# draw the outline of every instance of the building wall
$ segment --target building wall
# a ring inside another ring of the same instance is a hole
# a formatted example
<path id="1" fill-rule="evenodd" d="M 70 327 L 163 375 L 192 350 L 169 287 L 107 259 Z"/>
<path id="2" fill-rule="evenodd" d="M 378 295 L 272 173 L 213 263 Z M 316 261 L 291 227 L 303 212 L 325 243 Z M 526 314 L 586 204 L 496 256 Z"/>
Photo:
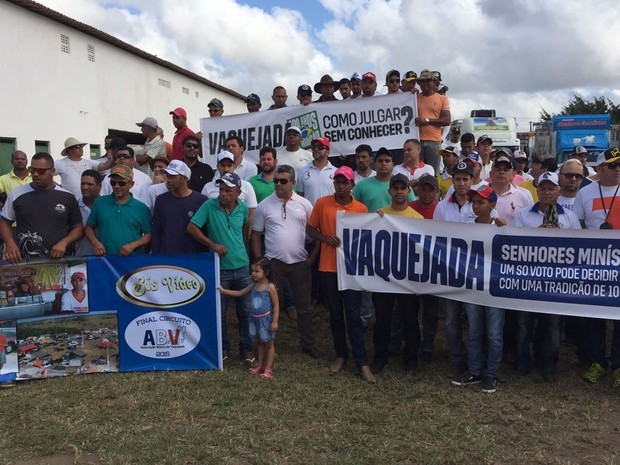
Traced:
<path id="1" fill-rule="evenodd" d="M 184 107 L 188 114 L 188 126 L 198 132 L 200 118 L 208 115 L 207 104 L 214 96 L 222 100 L 228 115 L 247 111 L 243 100 L 139 57 L 119 48 L 45 17 L 9 3 L 0 2 L 0 36 L 3 46 L 0 50 L 0 58 L 4 70 L 1 82 L 3 110 L 0 114 L 0 139 L 16 139 L 16 148 L 25 151 L 30 157 L 35 151 L 35 141 L 49 141 L 50 154 L 59 159 L 65 138 L 72 136 L 92 144 L 98 144 L 103 152 L 103 140 L 109 129 L 140 132 L 135 124 L 147 116 L 154 116 L 164 130 L 166 140 L 171 141 L 175 130 L 168 112 L 177 107 Z M 61 50 L 61 33 L 69 38 L 69 54 Z M 94 47 L 94 57 L 89 61 L 89 45 Z"/>

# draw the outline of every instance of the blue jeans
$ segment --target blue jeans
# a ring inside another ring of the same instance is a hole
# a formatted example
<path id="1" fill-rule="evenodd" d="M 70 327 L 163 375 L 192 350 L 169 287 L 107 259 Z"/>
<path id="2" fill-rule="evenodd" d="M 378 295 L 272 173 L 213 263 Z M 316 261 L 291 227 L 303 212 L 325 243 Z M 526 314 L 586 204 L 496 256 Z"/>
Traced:
<path id="1" fill-rule="evenodd" d="M 389 348 L 395 304 L 397 305 L 402 324 L 401 329 L 405 340 L 405 344 L 403 352 L 403 358 L 406 364 L 413 364 L 417 365 L 417 355 L 420 344 L 420 332 L 418 318 L 419 299 L 417 295 L 412 293 L 406 294 L 385 293 L 373 292 L 373 299 L 376 321 L 373 338 L 375 349 L 375 356 L 376 360 L 387 361 L 389 354 Z"/>
<path id="2" fill-rule="evenodd" d="M 453 370 L 464 370 L 466 363 L 466 350 L 463 341 L 463 321 L 461 317 L 462 313 L 462 303 L 451 299 L 444 299 L 445 322 L 446 340 L 450 357 L 451 366 Z"/>
<path id="3" fill-rule="evenodd" d="M 434 349 L 434 342 L 438 328 L 439 310 L 439 298 L 435 295 L 421 295 L 420 298 L 422 305 L 423 312 L 422 317 L 422 337 L 421 348 L 423 352 L 433 353 Z"/>
<path id="4" fill-rule="evenodd" d="M 372 294 L 363 290 L 361 300 L 361 313 L 362 325 L 367 328 L 373 315 L 374 309 L 372 301 Z"/>
<path id="5" fill-rule="evenodd" d="M 337 273 L 319 272 L 321 291 L 326 297 L 330 320 L 330 325 L 336 357 L 348 358 L 348 350 L 346 341 L 347 333 L 357 368 L 368 365 L 368 361 L 360 312 L 361 306 L 361 291 L 345 290 L 339 292 L 338 287 Z"/>
<path id="6" fill-rule="evenodd" d="M 595 362 L 606 368 L 608 365 L 606 358 L 607 324 L 607 320 L 603 319 L 584 318 L 586 353 L 590 363 Z M 611 363 L 612 369 L 620 368 L 620 320 L 613 320 L 613 328 L 611 350 Z"/>
<path id="7" fill-rule="evenodd" d="M 503 328 L 504 324 L 505 310 L 493 307 L 487 307 L 468 303 L 464 303 L 464 307 L 468 321 L 468 334 L 467 347 L 469 370 L 470 374 L 477 376 L 481 376 L 484 357 L 484 353 L 483 349 L 485 336 L 487 343 L 487 363 L 486 376 L 497 378 L 503 354 Z"/>
<path id="8" fill-rule="evenodd" d="M 441 142 L 428 141 L 424 140 L 422 142 L 421 140 L 422 150 L 420 155 L 420 159 L 425 163 L 429 165 L 433 166 L 436 174 L 439 174 L 440 160 L 439 151 L 441 147 Z"/>
<path id="9" fill-rule="evenodd" d="M 528 312 L 519 312 L 517 322 L 517 369 L 525 374 L 531 372 L 530 346 L 532 339 L 535 322 L 537 319 L 535 352 L 540 360 L 543 374 L 554 375 L 556 371 L 557 364 L 559 360 L 559 350 L 561 334 L 562 320 L 562 315 L 543 314 Z"/>
<path id="10" fill-rule="evenodd" d="M 239 354 L 252 350 L 251 341 L 249 333 L 249 319 L 251 302 L 249 293 L 244 296 L 236 299 L 236 310 L 239 327 Z M 240 268 L 231 270 L 220 270 L 220 284 L 223 288 L 231 290 L 242 290 L 252 283 L 249 266 L 245 266 Z M 229 296 L 221 294 L 222 345 L 223 351 L 229 351 L 230 347 L 227 330 L 227 313 L 229 300 Z"/>

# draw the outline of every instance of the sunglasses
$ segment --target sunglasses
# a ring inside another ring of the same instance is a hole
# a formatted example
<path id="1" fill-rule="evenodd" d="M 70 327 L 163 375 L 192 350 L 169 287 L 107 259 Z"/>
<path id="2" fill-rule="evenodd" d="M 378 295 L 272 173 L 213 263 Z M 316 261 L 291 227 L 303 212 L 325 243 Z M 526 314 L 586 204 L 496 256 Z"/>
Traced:
<path id="1" fill-rule="evenodd" d="M 582 179 L 583 177 L 584 176 L 578 173 L 562 173 L 563 176 L 570 179 Z"/>
<path id="2" fill-rule="evenodd" d="M 392 79 L 388 80 L 388 83 L 400 83 L 400 80 L 396 79 Z"/>
<path id="3" fill-rule="evenodd" d="M 326 149 L 328 148 L 322 145 L 313 145 L 311 148 L 312 151 L 321 151 Z"/>
<path id="4" fill-rule="evenodd" d="M 280 184 L 285 185 L 289 183 L 290 182 L 288 179 L 280 178 L 273 178 L 274 185 L 275 184 Z"/>
<path id="5" fill-rule="evenodd" d="M 616 168 L 620 167 L 620 163 L 619 162 L 615 162 L 613 163 L 609 163 L 604 166 L 606 166 L 611 170 L 618 169 Z"/>
<path id="6" fill-rule="evenodd" d="M 121 187 L 125 187 L 128 183 L 127 181 L 115 181 L 111 180 L 110 183 L 112 187 L 118 186 L 117 185 Z"/>
<path id="7" fill-rule="evenodd" d="M 134 158 L 131 155 L 127 154 L 117 154 L 116 157 L 116 159 L 129 159 Z"/>
<path id="8" fill-rule="evenodd" d="M 312 95 L 312 93 L 300 93 L 299 96 L 302 97 L 311 97 Z"/>
<path id="9" fill-rule="evenodd" d="M 45 174 L 48 170 L 52 170 L 53 168 L 54 167 L 44 168 L 40 168 L 28 167 L 28 171 L 31 175 L 35 173 L 35 172 L 39 175 L 41 176 Z"/>
<path id="10" fill-rule="evenodd" d="M 184 147 L 190 149 L 198 149 L 199 145 L 197 144 L 185 144 Z"/>

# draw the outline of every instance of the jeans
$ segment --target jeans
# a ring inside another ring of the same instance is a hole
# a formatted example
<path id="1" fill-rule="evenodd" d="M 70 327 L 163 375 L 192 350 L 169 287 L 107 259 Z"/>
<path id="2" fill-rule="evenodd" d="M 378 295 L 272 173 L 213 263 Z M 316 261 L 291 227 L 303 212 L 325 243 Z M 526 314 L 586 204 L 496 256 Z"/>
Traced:
<path id="1" fill-rule="evenodd" d="M 466 350 L 463 339 L 462 303 L 454 300 L 444 299 L 445 322 L 446 340 L 450 357 L 451 367 L 455 370 L 459 371 L 466 369 Z"/>
<path id="2" fill-rule="evenodd" d="M 312 282 L 310 265 L 305 261 L 289 264 L 276 259 L 271 259 L 271 270 L 274 282 L 278 288 L 279 302 L 285 302 L 284 295 L 287 279 L 292 291 L 293 301 L 297 311 L 297 324 L 302 346 L 304 348 L 313 348 L 315 344 L 313 329 L 311 301 Z"/>
<path id="3" fill-rule="evenodd" d="M 422 149 L 420 156 L 420 159 L 425 163 L 429 165 L 433 166 L 436 176 L 439 172 L 440 164 L 440 157 L 438 153 L 441 146 L 441 142 L 428 141 L 424 140 L 425 141 L 421 141 Z"/>
<path id="4" fill-rule="evenodd" d="M 378 360 L 387 361 L 389 354 L 389 346 L 391 333 L 393 309 L 396 302 L 403 322 L 403 330 L 405 342 L 403 354 L 403 358 L 406 364 L 413 364 L 417 365 L 417 355 L 420 344 L 420 333 L 418 317 L 419 300 L 417 294 L 405 294 L 381 293 L 373 292 L 373 301 L 375 308 L 376 321 L 373 338 L 375 347 L 375 358 Z"/>
<path id="5" fill-rule="evenodd" d="M 606 346 L 607 320 L 602 319 L 584 318 L 585 328 L 585 335 L 586 349 L 590 363 L 595 362 L 606 368 L 608 365 L 606 358 Z M 613 320 L 613 327 L 611 353 L 611 361 L 612 369 L 620 368 L 620 320 Z"/>
<path id="6" fill-rule="evenodd" d="M 535 322 L 537 319 L 535 352 L 540 360 L 543 374 L 554 375 L 556 371 L 557 364 L 559 360 L 559 349 L 561 336 L 562 320 L 562 315 L 540 314 L 529 312 L 519 312 L 517 320 L 517 369 L 525 374 L 531 372 L 530 346 L 532 339 Z"/>
<path id="7" fill-rule="evenodd" d="M 484 352 L 483 348 L 485 336 L 487 343 L 487 365 L 486 376 L 497 378 L 503 354 L 503 330 L 505 310 L 493 307 L 487 307 L 468 303 L 464 303 L 464 309 L 466 313 L 468 321 L 468 338 L 467 347 L 469 370 L 470 374 L 477 376 L 481 376 L 484 357 Z"/>
<path id="8" fill-rule="evenodd" d="M 432 295 L 421 295 L 420 298 L 422 306 L 422 334 L 421 351 L 431 353 L 434 351 L 434 341 L 437 333 L 438 325 L 439 303 L 439 297 Z"/>
<path id="9" fill-rule="evenodd" d="M 329 311 L 330 325 L 336 357 L 348 359 L 348 350 L 346 341 L 348 332 L 348 337 L 355 363 L 358 369 L 369 364 L 368 361 L 360 312 L 362 295 L 362 291 L 346 290 L 338 291 L 337 273 L 319 272 L 321 290 L 327 297 L 327 307 Z"/>
<path id="10" fill-rule="evenodd" d="M 361 304 L 361 314 L 362 324 L 364 327 L 368 327 L 374 311 L 372 300 L 372 293 L 366 291 L 362 291 Z"/>
<path id="11" fill-rule="evenodd" d="M 249 293 L 242 297 L 236 298 L 236 310 L 239 327 L 239 353 L 242 354 L 252 350 L 251 341 L 249 334 L 249 319 L 251 302 Z M 245 266 L 237 269 L 220 271 L 220 284 L 223 288 L 231 290 L 242 290 L 252 283 L 249 266 Z M 221 293 L 222 344 L 223 351 L 229 351 L 230 347 L 227 330 L 227 314 L 229 297 Z"/>

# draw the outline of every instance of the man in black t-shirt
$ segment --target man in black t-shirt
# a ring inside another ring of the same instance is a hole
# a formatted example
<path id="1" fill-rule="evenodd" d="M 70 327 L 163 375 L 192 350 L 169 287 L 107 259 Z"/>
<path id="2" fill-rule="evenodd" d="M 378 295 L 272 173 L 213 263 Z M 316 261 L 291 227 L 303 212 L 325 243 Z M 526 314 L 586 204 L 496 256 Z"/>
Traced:
<path id="1" fill-rule="evenodd" d="M 55 174 L 54 161 L 50 154 L 42 152 L 34 155 L 28 169 L 34 182 L 14 189 L 9 195 L 2 211 L 0 222 L 0 233 L 6 244 L 5 257 L 14 264 L 25 260 L 48 257 L 57 258 L 73 254 L 73 244 L 84 235 L 80 211 L 75 197 L 69 192 L 56 185 L 53 180 Z M 17 223 L 14 236 L 11 226 L 13 222 Z"/>

